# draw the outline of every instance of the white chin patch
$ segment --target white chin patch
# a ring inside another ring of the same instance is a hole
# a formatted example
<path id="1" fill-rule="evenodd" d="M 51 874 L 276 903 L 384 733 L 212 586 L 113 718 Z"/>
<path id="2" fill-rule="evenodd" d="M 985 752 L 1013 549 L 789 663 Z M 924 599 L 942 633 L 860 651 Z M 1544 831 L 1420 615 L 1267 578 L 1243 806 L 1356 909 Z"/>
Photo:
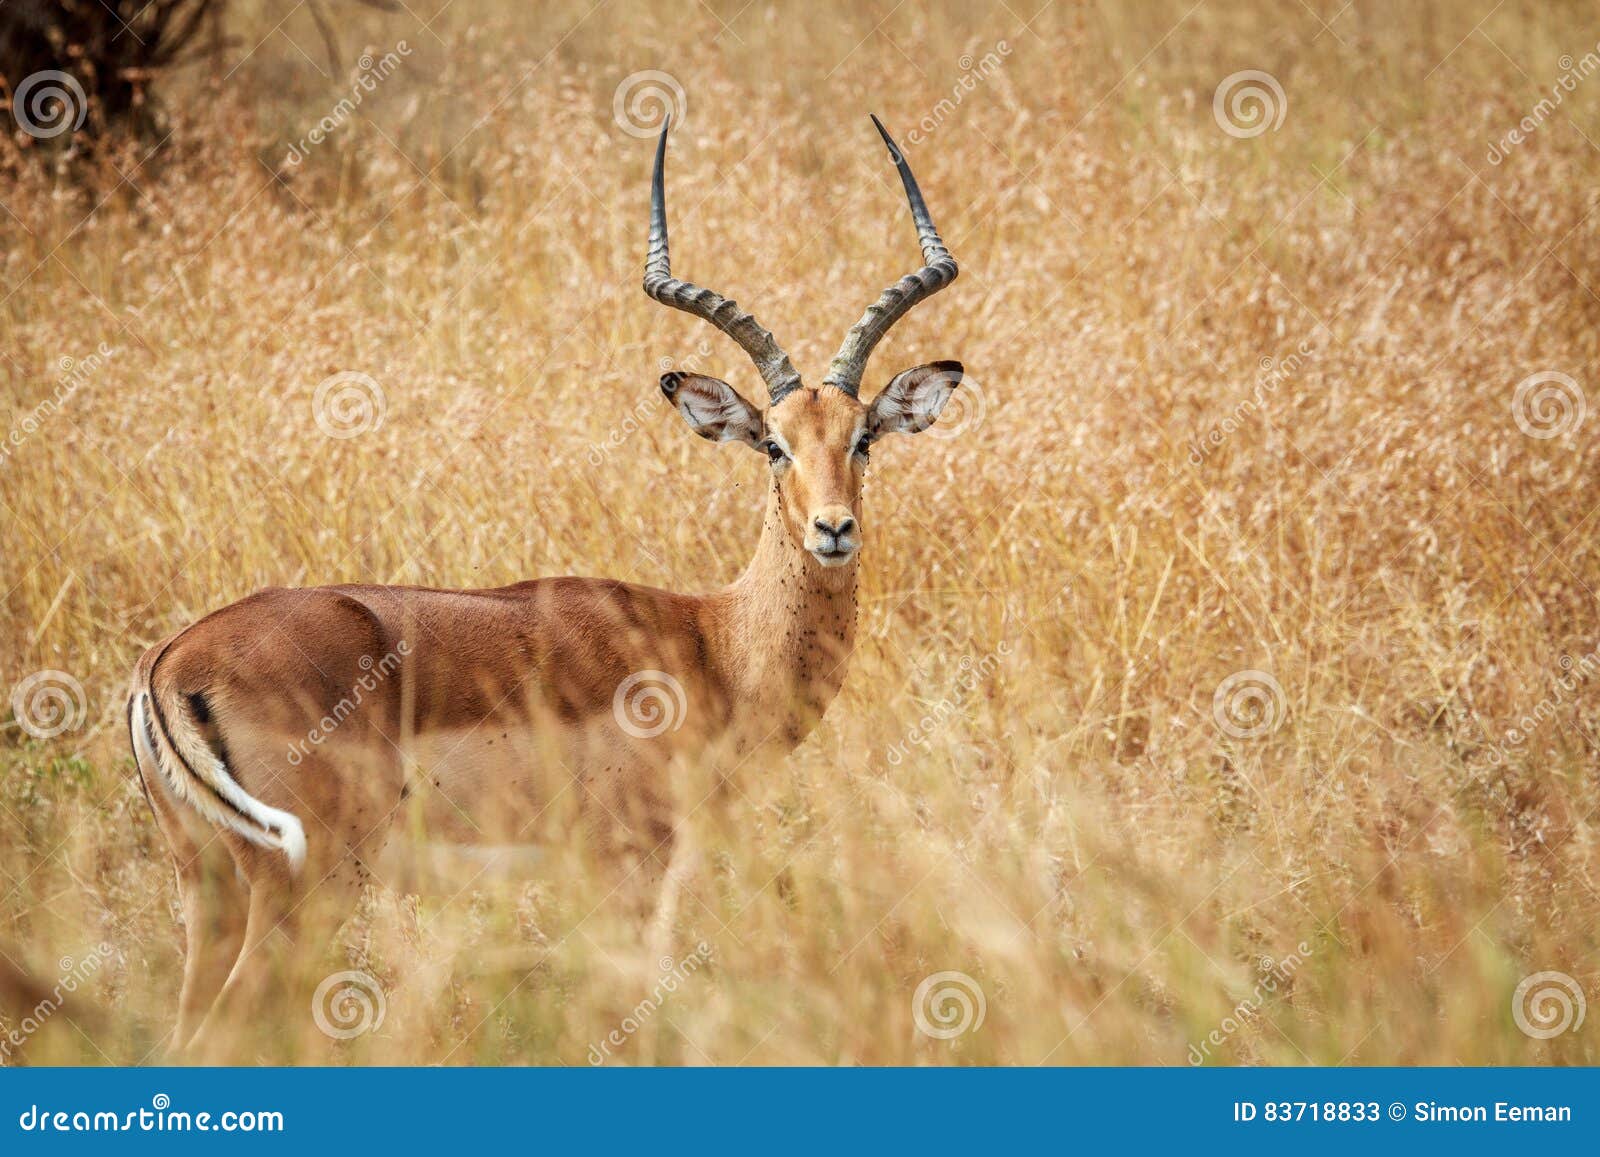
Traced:
<path id="1" fill-rule="evenodd" d="M 813 556 L 822 566 L 830 568 L 846 565 L 856 557 L 857 550 L 846 552 L 837 552 L 827 553 L 812 551 Z"/>

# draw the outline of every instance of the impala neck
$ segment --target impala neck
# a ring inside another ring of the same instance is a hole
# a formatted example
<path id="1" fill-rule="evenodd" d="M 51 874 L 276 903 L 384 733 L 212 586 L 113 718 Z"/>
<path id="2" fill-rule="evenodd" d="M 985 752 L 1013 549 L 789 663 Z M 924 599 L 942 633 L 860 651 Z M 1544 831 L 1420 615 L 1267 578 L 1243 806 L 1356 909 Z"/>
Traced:
<path id="1" fill-rule="evenodd" d="M 740 578 L 721 593 L 726 602 L 731 680 L 747 704 L 758 709 L 749 715 L 752 727 L 764 733 L 755 739 L 794 747 L 814 728 L 841 687 L 855 639 L 857 606 L 856 591 L 859 556 L 843 567 L 825 568 L 793 539 L 786 528 L 777 487 L 770 491 L 761 538 L 750 564 Z"/>

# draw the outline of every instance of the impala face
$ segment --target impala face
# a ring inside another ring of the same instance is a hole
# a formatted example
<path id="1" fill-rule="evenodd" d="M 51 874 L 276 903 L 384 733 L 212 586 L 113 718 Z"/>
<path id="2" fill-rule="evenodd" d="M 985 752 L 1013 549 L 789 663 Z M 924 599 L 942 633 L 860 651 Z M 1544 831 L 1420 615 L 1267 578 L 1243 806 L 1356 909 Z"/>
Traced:
<path id="1" fill-rule="evenodd" d="M 695 432 L 712 441 L 739 441 L 759 451 L 769 462 L 785 527 L 791 540 L 825 568 L 843 567 L 855 560 L 862 543 L 861 488 L 875 440 L 888 433 L 917 433 L 931 426 L 963 376 L 960 362 L 941 361 L 909 369 L 893 378 L 869 405 L 836 387 L 795 388 L 763 413 L 724 381 L 703 375 L 670 372 L 660 379 L 663 392 Z"/>
<path id="2" fill-rule="evenodd" d="M 785 351 L 752 314 L 721 294 L 672 276 L 666 212 L 664 167 L 670 119 L 664 124 L 655 154 L 644 290 L 652 299 L 705 320 L 733 339 L 751 358 L 766 385 L 771 403 L 764 412 L 722 380 L 704 375 L 673 372 L 662 376 L 660 388 L 693 430 L 711 441 L 739 441 L 763 453 L 770 463 L 777 506 L 789 539 L 822 568 L 846 567 L 856 559 L 862 540 L 860 492 L 872 444 L 887 433 L 916 433 L 931 426 L 963 375 L 961 363 L 943 360 L 907 369 L 890 380 L 870 403 L 862 404 L 858 393 L 871 352 L 890 328 L 917 304 L 954 282 L 959 269 L 935 226 L 913 173 L 881 122 L 872 118 L 902 181 L 923 256 L 923 265 L 885 290 L 846 335 L 819 388 L 805 386 Z"/>

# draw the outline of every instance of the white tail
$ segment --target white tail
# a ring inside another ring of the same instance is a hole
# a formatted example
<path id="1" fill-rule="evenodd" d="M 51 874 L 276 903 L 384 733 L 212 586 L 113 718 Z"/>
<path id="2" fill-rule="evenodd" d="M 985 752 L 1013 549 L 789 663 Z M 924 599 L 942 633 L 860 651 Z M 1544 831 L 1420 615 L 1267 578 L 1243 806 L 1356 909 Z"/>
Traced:
<path id="1" fill-rule="evenodd" d="M 178 800 L 194 808 L 209 821 L 230 830 L 257 845 L 283 850 L 293 872 L 298 872 L 306 856 L 306 839 L 302 822 L 293 814 L 265 805 L 244 791 L 230 773 L 225 762 L 206 744 L 180 704 L 168 703 L 164 710 L 154 703 L 150 689 L 137 690 L 131 705 L 133 741 L 138 759 L 160 772 L 158 780 Z"/>

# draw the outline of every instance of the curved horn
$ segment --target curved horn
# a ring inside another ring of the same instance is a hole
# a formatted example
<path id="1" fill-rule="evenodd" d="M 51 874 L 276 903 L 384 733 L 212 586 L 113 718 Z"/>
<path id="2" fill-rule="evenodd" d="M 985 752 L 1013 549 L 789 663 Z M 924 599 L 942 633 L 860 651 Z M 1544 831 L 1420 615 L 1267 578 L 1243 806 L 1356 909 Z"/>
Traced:
<path id="1" fill-rule="evenodd" d="M 664 188 L 664 164 L 670 116 L 665 121 L 656 151 L 652 184 L 648 253 L 643 288 L 652 299 L 706 320 L 730 336 L 751 358 L 767 386 L 772 405 L 801 385 L 800 376 L 768 330 L 761 326 L 751 314 L 740 309 L 737 303 L 715 292 L 671 277 Z"/>
<path id="2" fill-rule="evenodd" d="M 902 180 L 923 253 L 924 266 L 888 287 L 850 331 L 831 363 L 823 384 L 832 385 L 853 397 L 857 395 L 866 364 L 875 346 L 896 322 L 918 303 L 949 285 L 958 275 L 958 266 L 939 236 L 915 178 L 903 155 L 878 118 L 874 114 L 871 119 L 887 146 Z"/>

